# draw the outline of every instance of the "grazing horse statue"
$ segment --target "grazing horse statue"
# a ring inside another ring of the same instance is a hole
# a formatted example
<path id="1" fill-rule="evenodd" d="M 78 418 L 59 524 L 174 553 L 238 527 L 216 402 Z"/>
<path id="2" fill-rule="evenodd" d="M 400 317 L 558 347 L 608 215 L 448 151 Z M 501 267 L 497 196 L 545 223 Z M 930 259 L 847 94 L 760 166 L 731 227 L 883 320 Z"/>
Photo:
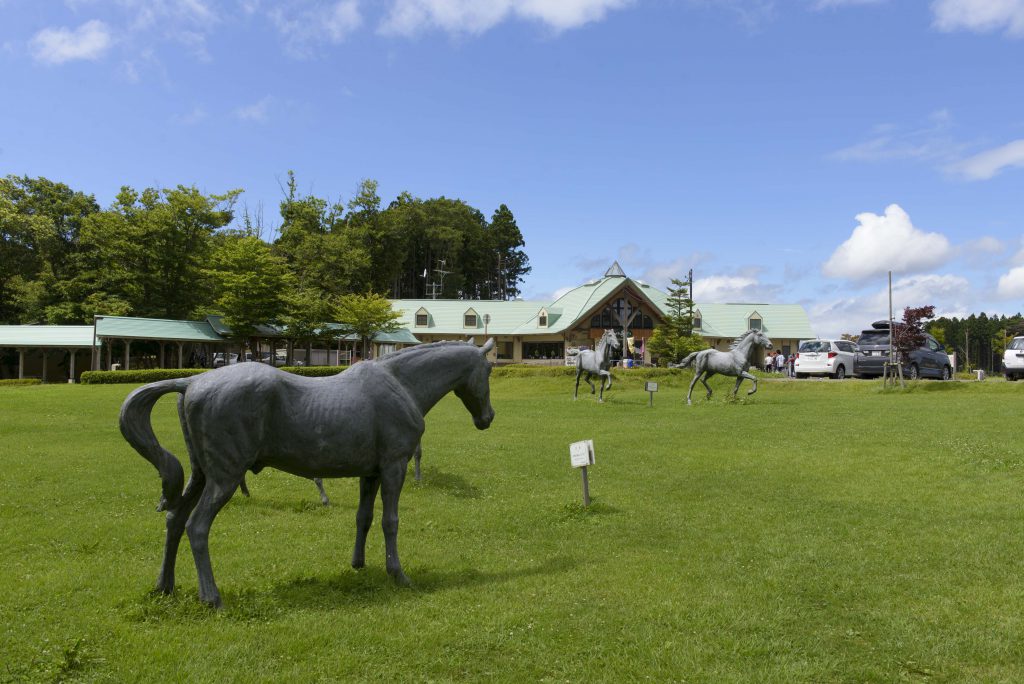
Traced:
<path id="1" fill-rule="evenodd" d="M 591 389 L 591 394 L 595 393 L 595 387 L 591 379 L 593 375 L 601 376 L 601 391 L 599 397 L 599 402 L 603 402 L 603 392 L 605 388 L 605 378 L 607 378 L 607 388 L 610 389 L 612 385 L 612 377 L 608 369 L 611 365 L 611 350 L 620 348 L 621 344 L 616 333 L 612 330 L 606 329 L 597 344 L 595 351 L 585 350 L 578 353 L 576 361 L 576 378 L 574 394 L 574 400 L 577 399 L 580 380 L 582 374 L 586 373 L 585 379 Z"/>
<path id="2" fill-rule="evenodd" d="M 692 353 L 677 364 L 668 364 L 673 368 L 685 368 L 693 365 L 695 372 L 694 377 L 690 384 L 687 396 L 687 404 L 692 404 L 691 398 L 693 389 L 699 378 L 707 390 L 706 398 L 710 399 L 712 391 L 706 380 L 717 373 L 737 378 L 733 393 L 735 397 L 744 378 L 753 381 L 753 388 L 746 394 L 751 395 L 757 391 L 757 378 L 748 372 L 751 362 L 751 356 L 755 346 L 761 346 L 767 349 L 773 348 L 770 339 L 758 330 L 750 330 L 734 340 L 730 347 L 730 351 L 724 352 L 713 349 L 707 349 Z"/>
<path id="3" fill-rule="evenodd" d="M 120 430 L 132 447 L 159 470 L 167 509 L 164 557 L 156 588 L 165 593 L 173 592 L 176 554 L 183 531 L 187 532 L 197 569 L 200 601 L 218 608 L 222 603 L 213 575 L 208 546 L 209 531 L 214 518 L 233 494 L 247 471 L 257 472 L 269 466 L 306 478 L 360 477 L 360 498 L 356 516 L 356 541 L 350 565 L 358 569 L 365 565 L 365 545 L 379 488 L 383 502 L 382 526 L 385 539 L 387 571 L 399 585 L 409 585 L 397 552 L 398 504 L 408 465 L 424 432 L 424 415 L 443 397 L 454 390 L 480 430 L 489 428 L 494 416 L 489 397 L 490 365 L 485 355 L 495 346 L 492 338 L 481 348 L 462 342 L 438 342 L 393 352 L 373 361 L 364 361 L 333 377 L 308 378 L 283 372 L 267 364 L 248 363 L 233 365 L 195 376 L 152 383 L 134 390 L 124 402 L 120 416 Z M 184 476 L 180 461 L 157 442 L 149 416 L 159 396 L 177 391 L 179 417 L 191 463 L 191 478 L 182 490 Z"/>

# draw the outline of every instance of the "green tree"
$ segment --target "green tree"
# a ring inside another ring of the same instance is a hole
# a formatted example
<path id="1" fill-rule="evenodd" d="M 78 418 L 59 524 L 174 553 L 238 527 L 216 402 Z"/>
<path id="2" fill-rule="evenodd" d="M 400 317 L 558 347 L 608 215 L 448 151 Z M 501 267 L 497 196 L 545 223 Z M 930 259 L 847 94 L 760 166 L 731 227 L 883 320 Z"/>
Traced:
<path id="1" fill-rule="evenodd" d="M 206 272 L 216 289 L 215 305 L 232 331 L 234 338 L 241 343 L 248 339 L 254 351 L 258 349 L 255 338 L 260 325 L 280 323 L 286 314 L 289 291 L 294 283 L 284 259 L 273 254 L 269 245 L 256 236 L 240 236 L 224 240 L 212 254 L 211 266 Z"/>
<path id="2" fill-rule="evenodd" d="M 668 310 L 664 324 L 655 329 L 648 344 L 648 348 L 652 356 L 657 356 L 660 362 L 676 362 L 693 352 L 708 347 L 702 336 L 693 333 L 692 311 L 693 302 L 690 296 L 688 284 L 678 279 L 672 279 L 671 284 L 667 291 L 668 296 L 666 302 Z"/>
<path id="3" fill-rule="evenodd" d="M 338 321 L 348 330 L 358 335 L 361 341 L 363 359 L 367 357 L 368 342 L 377 334 L 383 332 L 396 332 L 399 328 L 398 321 L 401 314 L 392 308 L 391 303 L 386 297 L 371 292 L 365 295 L 353 294 L 345 295 L 339 298 L 337 308 Z"/>
<path id="4" fill-rule="evenodd" d="M 487 231 L 494 264 L 494 272 L 495 292 L 490 298 L 506 300 L 516 298 L 520 293 L 519 285 L 532 268 L 529 264 L 529 258 L 521 248 L 525 246 L 525 241 L 511 211 L 505 204 L 501 204 L 493 214 Z"/>

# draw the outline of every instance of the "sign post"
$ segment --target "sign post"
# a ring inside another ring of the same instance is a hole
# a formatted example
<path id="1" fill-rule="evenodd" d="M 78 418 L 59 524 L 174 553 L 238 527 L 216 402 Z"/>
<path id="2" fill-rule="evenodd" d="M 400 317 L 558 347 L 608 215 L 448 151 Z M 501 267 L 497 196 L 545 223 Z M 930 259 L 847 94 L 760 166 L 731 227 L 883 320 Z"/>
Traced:
<path id="1" fill-rule="evenodd" d="M 650 399 L 649 403 L 649 407 L 653 407 L 653 398 L 654 394 L 658 391 L 658 382 L 647 381 L 645 384 L 645 391 L 649 392 Z"/>
<path id="2" fill-rule="evenodd" d="M 570 445 L 570 459 L 572 467 L 581 468 L 582 478 L 583 501 L 585 508 L 590 505 L 589 485 L 587 467 L 595 463 L 593 440 L 582 440 L 584 441 L 575 442 Z"/>

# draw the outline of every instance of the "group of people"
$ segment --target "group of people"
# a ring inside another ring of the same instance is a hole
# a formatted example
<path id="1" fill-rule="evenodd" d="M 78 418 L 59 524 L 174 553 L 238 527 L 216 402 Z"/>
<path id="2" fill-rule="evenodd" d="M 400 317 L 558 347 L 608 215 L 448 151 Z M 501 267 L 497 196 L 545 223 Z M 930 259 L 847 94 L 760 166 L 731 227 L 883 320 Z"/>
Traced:
<path id="1" fill-rule="evenodd" d="M 788 356 L 777 350 L 775 350 L 765 355 L 764 366 L 764 371 L 767 373 L 776 372 L 784 375 L 787 377 L 793 377 L 794 373 L 795 355 L 791 354 Z"/>

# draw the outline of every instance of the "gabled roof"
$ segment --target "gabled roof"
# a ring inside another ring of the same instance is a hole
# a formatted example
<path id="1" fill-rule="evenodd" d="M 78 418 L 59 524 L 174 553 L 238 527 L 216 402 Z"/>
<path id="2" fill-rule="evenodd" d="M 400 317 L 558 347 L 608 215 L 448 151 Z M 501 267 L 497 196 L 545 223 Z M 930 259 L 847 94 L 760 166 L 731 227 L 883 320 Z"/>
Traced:
<path id="1" fill-rule="evenodd" d="M 486 327 L 489 335 L 509 335 L 525 320 L 534 315 L 547 302 L 519 300 L 472 300 L 410 299 L 408 300 L 392 300 L 392 307 L 402 315 L 398 322 L 403 327 L 414 329 L 417 333 L 438 334 L 446 334 L 463 338 L 467 330 L 463 325 L 463 316 L 468 308 L 472 308 L 478 313 L 478 327 L 482 334 L 484 328 L 483 317 L 490 314 L 490 320 Z M 423 307 L 430 316 L 428 326 L 415 326 L 415 313 Z"/>
<path id="2" fill-rule="evenodd" d="M 695 305 L 695 310 L 699 308 L 702 315 L 702 326 L 699 332 L 706 337 L 735 338 L 747 331 L 749 318 L 755 312 L 760 315 L 763 322 L 763 331 L 769 338 L 792 339 L 807 339 L 815 336 L 804 308 L 800 305 L 787 304 L 739 303 L 713 304 L 703 302 Z"/>
<path id="3" fill-rule="evenodd" d="M 218 333 L 208 320 L 198 321 L 190 321 L 112 316 L 101 316 L 96 319 L 96 336 L 123 339 L 144 339 L 191 342 L 224 342 L 225 338 Z"/>
<path id="4" fill-rule="evenodd" d="M 0 325 L 0 347 L 47 348 L 89 348 L 93 346 L 93 326 L 87 325 Z"/>

